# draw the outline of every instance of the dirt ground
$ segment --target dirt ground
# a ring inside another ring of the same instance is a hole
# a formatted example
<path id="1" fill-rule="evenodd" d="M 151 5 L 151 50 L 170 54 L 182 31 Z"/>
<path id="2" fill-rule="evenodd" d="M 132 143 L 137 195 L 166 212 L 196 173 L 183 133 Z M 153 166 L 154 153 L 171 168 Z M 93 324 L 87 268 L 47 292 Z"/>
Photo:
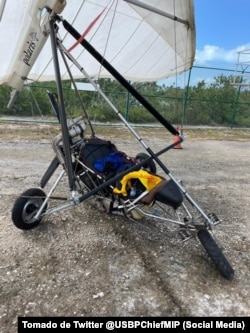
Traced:
<path id="1" fill-rule="evenodd" d="M 171 150 L 161 158 L 177 178 L 182 180 L 189 192 L 203 209 L 216 213 L 223 221 L 214 229 L 217 240 L 235 271 L 234 279 L 229 281 L 222 277 L 214 268 L 196 239 L 183 243 L 170 227 L 159 228 L 153 223 L 137 222 L 99 212 L 88 202 L 50 216 L 39 224 L 37 228 L 24 232 L 14 226 L 11 219 L 11 212 L 14 201 L 21 192 L 37 185 L 54 154 L 49 139 L 33 140 L 16 138 L 3 138 L 0 133 L 0 275 L 0 333 L 17 333 L 17 316 L 126 316 L 148 316 L 152 317 L 169 316 L 194 316 L 203 317 L 210 316 L 227 317 L 250 316 L 250 181 L 250 140 L 197 140 L 193 140 L 187 135 L 181 149 Z M 133 137 L 122 137 L 114 140 L 118 147 L 132 156 L 142 149 Z M 157 130 L 151 130 L 144 139 L 155 152 L 168 144 L 168 139 L 157 135 Z"/>

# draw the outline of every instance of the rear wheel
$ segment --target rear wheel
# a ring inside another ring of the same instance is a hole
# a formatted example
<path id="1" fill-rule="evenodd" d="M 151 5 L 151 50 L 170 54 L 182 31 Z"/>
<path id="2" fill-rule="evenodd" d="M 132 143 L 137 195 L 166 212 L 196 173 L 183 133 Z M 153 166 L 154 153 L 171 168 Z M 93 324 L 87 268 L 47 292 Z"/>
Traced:
<path id="1" fill-rule="evenodd" d="M 208 255 L 211 259 L 222 276 L 229 280 L 231 280 L 232 279 L 234 275 L 234 271 L 215 241 L 209 232 L 210 231 L 203 229 L 205 230 L 199 230 L 197 234 L 198 238 Z"/>
<path id="2" fill-rule="evenodd" d="M 154 159 L 153 161 L 152 159 L 148 161 L 143 164 L 143 168 L 152 173 L 156 173 L 156 165 L 154 161 Z M 135 158 L 139 163 L 143 161 L 144 160 L 145 160 L 150 157 L 148 154 L 144 153 L 138 153 L 135 157 Z"/>
<path id="3" fill-rule="evenodd" d="M 32 188 L 22 193 L 18 199 L 15 202 L 12 209 L 12 220 L 15 226 L 20 229 L 25 230 L 31 229 L 37 226 L 42 219 L 36 219 L 34 218 L 36 214 L 42 205 L 46 197 L 45 193 L 41 189 L 37 188 Z M 43 208 L 43 213 L 46 211 L 47 205 Z"/>

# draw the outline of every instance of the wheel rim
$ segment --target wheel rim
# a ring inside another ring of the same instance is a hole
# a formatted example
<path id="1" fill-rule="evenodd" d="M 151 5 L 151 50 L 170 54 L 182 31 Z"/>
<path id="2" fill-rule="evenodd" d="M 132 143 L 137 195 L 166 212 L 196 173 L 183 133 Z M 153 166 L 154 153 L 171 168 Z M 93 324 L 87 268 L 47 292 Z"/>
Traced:
<path id="1" fill-rule="evenodd" d="M 36 214 L 42 205 L 43 201 L 43 199 L 39 198 L 32 198 L 28 200 L 23 209 L 22 214 L 22 218 L 25 223 L 33 223 L 36 219 L 34 218 Z"/>

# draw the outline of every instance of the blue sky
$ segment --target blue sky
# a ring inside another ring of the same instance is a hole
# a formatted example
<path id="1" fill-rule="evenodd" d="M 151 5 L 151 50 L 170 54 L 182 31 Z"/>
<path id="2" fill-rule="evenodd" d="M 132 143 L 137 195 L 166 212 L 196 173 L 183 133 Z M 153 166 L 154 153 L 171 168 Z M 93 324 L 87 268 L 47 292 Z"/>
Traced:
<path id="1" fill-rule="evenodd" d="M 196 59 L 195 64 L 203 65 L 205 66 L 212 63 L 226 67 L 232 68 L 232 66 L 236 64 L 238 57 L 237 51 L 244 49 L 250 49 L 250 0 L 194 0 L 196 29 Z"/>
<path id="2" fill-rule="evenodd" d="M 196 54 L 190 78 L 190 85 L 196 85 L 199 81 L 204 81 L 208 84 L 212 83 L 220 74 L 236 76 L 236 70 L 246 69 L 249 74 L 250 68 L 246 62 L 250 63 L 250 0 L 194 0 L 196 35 Z M 167 85 L 185 86 L 188 81 L 188 74 L 186 72 L 178 76 L 160 81 Z M 243 50 L 249 50 L 247 54 L 240 53 L 240 57 L 238 52 Z M 241 66 L 237 66 L 238 60 L 244 64 Z M 247 73 L 249 85 L 250 77 Z"/>

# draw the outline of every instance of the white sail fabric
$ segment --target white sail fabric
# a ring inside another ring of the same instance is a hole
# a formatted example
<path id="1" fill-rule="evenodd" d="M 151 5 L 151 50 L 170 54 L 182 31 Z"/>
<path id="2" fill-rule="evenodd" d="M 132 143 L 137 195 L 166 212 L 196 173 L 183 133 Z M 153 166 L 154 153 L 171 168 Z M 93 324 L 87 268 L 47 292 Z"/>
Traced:
<path id="1" fill-rule="evenodd" d="M 0 43 L 1 47 L 0 58 L 0 84 L 6 84 L 20 91 L 23 84 L 35 81 L 47 81 L 54 80 L 54 67 L 52 58 L 50 38 L 42 33 L 39 24 L 41 8 L 45 6 L 49 7 L 67 21 L 81 34 L 85 33 L 86 40 L 118 71 L 127 79 L 133 81 L 155 81 L 175 75 L 191 68 L 194 60 L 195 50 L 195 28 L 193 0 L 143 0 L 137 1 L 121 0 L 16 0 L 1 0 L 0 5 Z M 92 78 L 107 78 L 112 76 L 79 44 L 72 49 L 71 53 Z M 64 29 L 62 23 L 58 23 L 60 38 L 67 49 L 72 47 L 77 41 Z M 69 79 L 68 74 L 62 61 L 61 68 L 62 79 Z M 74 77 L 82 77 L 82 73 L 73 65 L 71 69 Z"/>

